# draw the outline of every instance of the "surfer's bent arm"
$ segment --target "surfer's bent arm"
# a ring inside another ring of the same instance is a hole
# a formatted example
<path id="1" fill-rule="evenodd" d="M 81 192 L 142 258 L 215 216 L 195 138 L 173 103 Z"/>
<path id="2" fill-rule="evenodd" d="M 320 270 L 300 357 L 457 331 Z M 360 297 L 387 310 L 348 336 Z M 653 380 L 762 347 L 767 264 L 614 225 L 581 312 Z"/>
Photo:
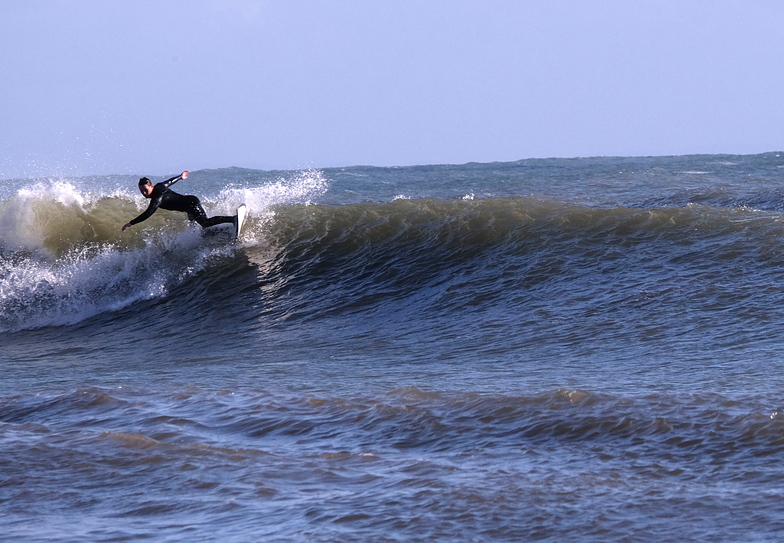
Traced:
<path id="1" fill-rule="evenodd" d="M 183 171 L 182 173 L 167 180 L 162 182 L 167 188 L 169 187 L 178 181 L 182 179 L 186 179 L 188 177 L 189 171 Z"/>

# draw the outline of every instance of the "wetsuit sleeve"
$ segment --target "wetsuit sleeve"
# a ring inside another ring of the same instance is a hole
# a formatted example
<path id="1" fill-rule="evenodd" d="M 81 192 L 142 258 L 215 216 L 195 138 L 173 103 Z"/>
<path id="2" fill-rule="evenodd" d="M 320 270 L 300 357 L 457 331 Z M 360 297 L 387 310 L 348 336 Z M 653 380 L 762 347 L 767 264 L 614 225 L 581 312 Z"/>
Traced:
<path id="1" fill-rule="evenodd" d="M 147 219 L 157 210 L 160 205 L 162 201 L 162 194 L 154 195 L 153 196 L 148 207 L 144 212 L 134 219 L 130 221 L 130 225 L 134 225 Z"/>
<path id="2" fill-rule="evenodd" d="M 162 182 L 163 185 L 168 188 L 169 187 L 178 181 L 182 179 L 182 174 L 179 174 L 166 180 Z"/>

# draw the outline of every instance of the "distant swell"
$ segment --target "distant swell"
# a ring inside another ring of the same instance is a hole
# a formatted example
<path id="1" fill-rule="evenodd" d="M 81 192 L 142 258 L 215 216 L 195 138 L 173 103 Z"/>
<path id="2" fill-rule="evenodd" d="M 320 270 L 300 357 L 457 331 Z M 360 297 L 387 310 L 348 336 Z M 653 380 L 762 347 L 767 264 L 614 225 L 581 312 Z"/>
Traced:
<path id="1" fill-rule="evenodd" d="M 719 457 L 724 464 L 736 457 L 774 457 L 784 452 L 784 421 L 780 412 L 755 404 L 714 395 L 673 396 L 657 395 L 640 398 L 629 398 L 564 389 L 533 396 L 510 396 L 467 393 L 453 394 L 427 392 L 409 386 L 383 395 L 348 399 L 335 397 L 282 397 L 263 392 L 243 392 L 228 396 L 200 390 L 180 391 L 168 398 L 156 397 L 141 390 L 110 390 L 87 388 L 51 397 L 29 396 L 7 399 L 0 406 L 0 423 L 21 428 L 57 423 L 92 428 L 93 440 L 111 437 L 119 449 L 131 454 L 138 448 L 184 449 L 189 446 L 222 454 L 235 454 L 240 450 L 262 454 L 286 454 L 276 448 L 275 438 L 307 436 L 312 446 L 319 449 L 319 442 L 373 443 L 373 450 L 382 455 L 385 448 L 448 451 L 536 450 L 540 453 L 574 445 L 587 450 L 601 450 L 606 462 L 646 457 L 650 470 L 660 469 L 652 460 L 711 462 Z M 136 420 L 123 425 L 121 434 L 112 420 Z"/>

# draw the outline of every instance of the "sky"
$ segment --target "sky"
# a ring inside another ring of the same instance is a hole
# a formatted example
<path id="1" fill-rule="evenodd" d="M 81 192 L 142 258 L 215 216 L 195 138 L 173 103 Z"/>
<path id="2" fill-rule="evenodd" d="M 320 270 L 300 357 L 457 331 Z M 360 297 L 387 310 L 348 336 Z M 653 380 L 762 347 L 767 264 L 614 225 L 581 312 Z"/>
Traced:
<path id="1" fill-rule="evenodd" d="M 105 174 L 163 175 L 184 170 L 230 167 L 290 169 L 370 165 L 382 166 L 507 161 L 544 157 L 677 155 L 699 153 L 748 154 L 784 150 L 784 3 L 780 0 L 22 0 L 0 0 L 0 178 Z"/>

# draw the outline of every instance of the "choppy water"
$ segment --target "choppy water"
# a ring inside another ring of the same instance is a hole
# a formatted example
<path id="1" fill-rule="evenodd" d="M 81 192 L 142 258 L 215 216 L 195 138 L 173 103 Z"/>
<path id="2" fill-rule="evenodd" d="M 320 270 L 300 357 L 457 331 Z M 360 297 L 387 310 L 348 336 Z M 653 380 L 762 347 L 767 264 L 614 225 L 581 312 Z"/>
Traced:
<path id="1" fill-rule="evenodd" d="M 225 214 L 244 201 L 252 213 L 240 243 L 232 245 L 225 230 L 206 236 L 177 213 L 163 211 L 122 234 L 119 227 L 145 207 L 132 176 L 0 181 L 0 533 L 10 541 L 530 541 L 777 541 L 784 526 L 784 409 L 782 376 L 784 155 L 525 160 L 514 163 L 270 172 L 236 169 L 195 172 L 174 190 L 200 195 L 209 214 Z"/>

